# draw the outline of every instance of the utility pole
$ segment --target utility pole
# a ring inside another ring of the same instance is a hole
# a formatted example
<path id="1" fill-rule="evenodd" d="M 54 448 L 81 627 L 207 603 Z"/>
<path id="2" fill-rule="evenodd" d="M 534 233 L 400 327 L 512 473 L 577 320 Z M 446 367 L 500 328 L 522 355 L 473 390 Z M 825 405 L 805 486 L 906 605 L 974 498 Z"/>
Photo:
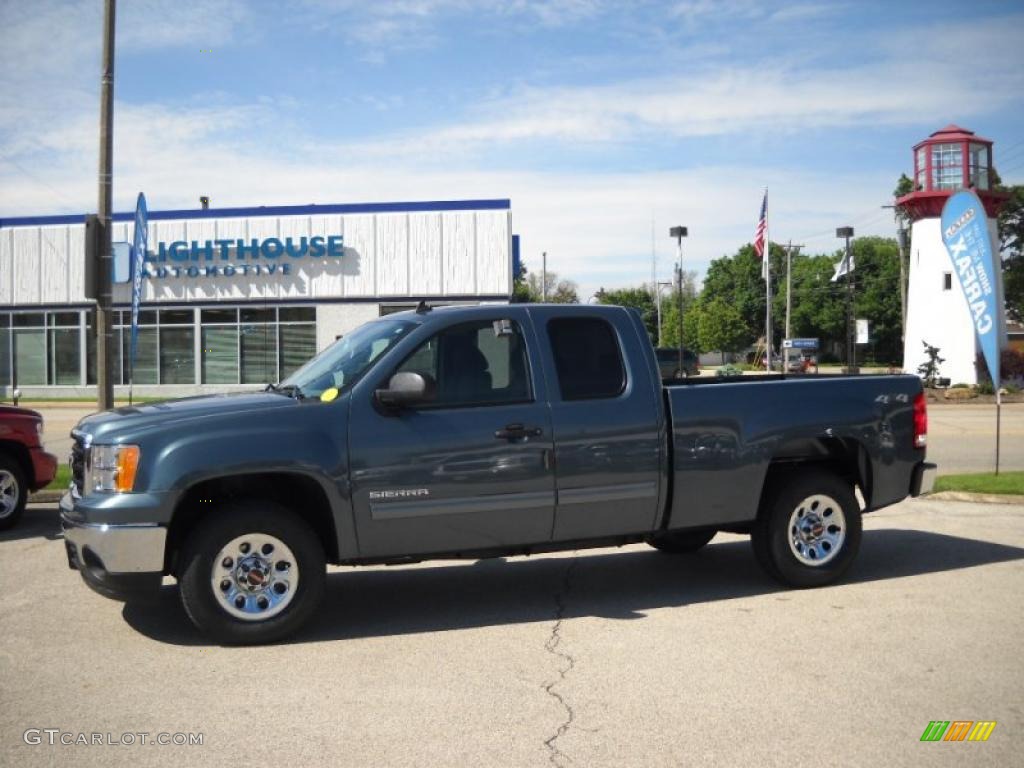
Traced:
<path id="1" fill-rule="evenodd" d="M 103 37 L 103 57 L 102 61 L 99 166 L 98 221 L 99 226 L 96 270 L 96 298 L 97 403 L 99 410 L 107 410 L 114 406 L 112 370 L 112 299 L 111 290 L 112 240 L 111 212 L 112 204 L 112 149 L 115 24 L 115 0 L 105 0 Z"/>
<path id="2" fill-rule="evenodd" d="M 786 247 L 787 263 L 786 288 L 786 307 L 785 330 L 785 338 L 789 339 L 791 336 L 791 312 L 792 298 L 791 291 L 792 287 L 791 282 L 791 259 L 793 248 L 798 252 L 804 246 L 801 244 L 793 245 L 790 239 Z M 788 373 L 790 356 L 791 349 L 787 346 L 784 350 L 784 368 L 783 373 Z"/>

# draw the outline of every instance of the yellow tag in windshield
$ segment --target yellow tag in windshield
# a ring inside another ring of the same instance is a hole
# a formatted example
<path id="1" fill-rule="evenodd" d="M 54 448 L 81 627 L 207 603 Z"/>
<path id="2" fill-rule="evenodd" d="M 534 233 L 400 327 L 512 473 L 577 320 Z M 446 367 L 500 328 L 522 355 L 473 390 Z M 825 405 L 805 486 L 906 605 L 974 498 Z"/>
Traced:
<path id="1" fill-rule="evenodd" d="M 332 387 L 327 389 L 321 394 L 320 399 L 323 402 L 330 402 L 336 399 L 339 394 L 339 390 L 335 387 Z"/>

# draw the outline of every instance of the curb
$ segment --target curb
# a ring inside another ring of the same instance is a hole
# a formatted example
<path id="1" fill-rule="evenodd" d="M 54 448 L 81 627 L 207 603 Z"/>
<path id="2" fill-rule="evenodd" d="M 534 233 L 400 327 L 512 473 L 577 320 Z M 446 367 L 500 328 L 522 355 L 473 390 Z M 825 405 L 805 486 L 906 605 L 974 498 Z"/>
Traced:
<path id="1" fill-rule="evenodd" d="M 944 491 L 930 494 L 924 498 L 936 500 L 999 504 L 1017 504 L 1024 505 L 1024 495 L 972 493 L 968 492 L 948 491 Z"/>
<path id="2" fill-rule="evenodd" d="M 44 490 L 29 494 L 28 503 L 36 504 L 41 503 L 58 503 L 63 495 L 64 491 Z"/>

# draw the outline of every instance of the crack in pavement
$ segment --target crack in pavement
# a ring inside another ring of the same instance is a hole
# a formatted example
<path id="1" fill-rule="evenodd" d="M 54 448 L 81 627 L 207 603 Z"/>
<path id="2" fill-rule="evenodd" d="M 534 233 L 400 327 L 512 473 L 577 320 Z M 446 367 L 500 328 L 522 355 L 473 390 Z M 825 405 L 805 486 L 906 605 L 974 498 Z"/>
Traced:
<path id="1" fill-rule="evenodd" d="M 565 571 L 560 589 L 554 596 L 556 603 L 555 623 L 544 647 L 547 652 L 566 662 L 558 669 L 559 675 L 557 679 L 543 685 L 545 692 L 557 701 L 565 711 L 566 718 L 554 733 L 543 742 L 548 751 L 550 763 L 559 768 L 564 768 L 564 761 L 573 762 L 570 758 L 556 746 L 556 742 L 568 731 L 575 718 L 574 710 L 562 695 L 554 690 L 555 686 L 564 681 L 576 664 L 573 656 L 561 650 L 562 639 L 561 632 L 566 609 L 566 602 L 571 586 L 571 574 L 578 562 L 575 553 Z"/>

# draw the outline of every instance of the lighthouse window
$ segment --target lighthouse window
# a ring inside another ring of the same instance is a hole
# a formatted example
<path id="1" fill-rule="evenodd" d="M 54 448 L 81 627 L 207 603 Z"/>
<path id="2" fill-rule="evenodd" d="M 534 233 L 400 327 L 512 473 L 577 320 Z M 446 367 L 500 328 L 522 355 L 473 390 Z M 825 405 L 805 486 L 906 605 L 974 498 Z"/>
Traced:
<path id="1" fill-rule="evenodd" d="M 940 144 L 932 146 L 932 157 L 933 189 L 959 189 L 963 184 L 963 175 L 961 146 L 957 144 Z"/>
<path id="2" fill-rule="evenodd" d="M 970 182 L 975 188 L 985 190 L 989 189 L 988 148 L 985 144 L 977 144 L 971 143 L 969 149 L 969 174 Z"/>
<path id="3" fill-rule="evenodd" d="M 927 174 L 926 161 L 926 149 L 923 147 L 917 150 L 915 165 L 915 183 L 917 188 L 924 189 L 926 185 Z"/>
<path id="4" fill-rule="evenodd" d="M 951 290 L 952 286 L 952 277 L 951 272 L 945 272 L 943 275 L 943 290 L 947 291 Z"/>

